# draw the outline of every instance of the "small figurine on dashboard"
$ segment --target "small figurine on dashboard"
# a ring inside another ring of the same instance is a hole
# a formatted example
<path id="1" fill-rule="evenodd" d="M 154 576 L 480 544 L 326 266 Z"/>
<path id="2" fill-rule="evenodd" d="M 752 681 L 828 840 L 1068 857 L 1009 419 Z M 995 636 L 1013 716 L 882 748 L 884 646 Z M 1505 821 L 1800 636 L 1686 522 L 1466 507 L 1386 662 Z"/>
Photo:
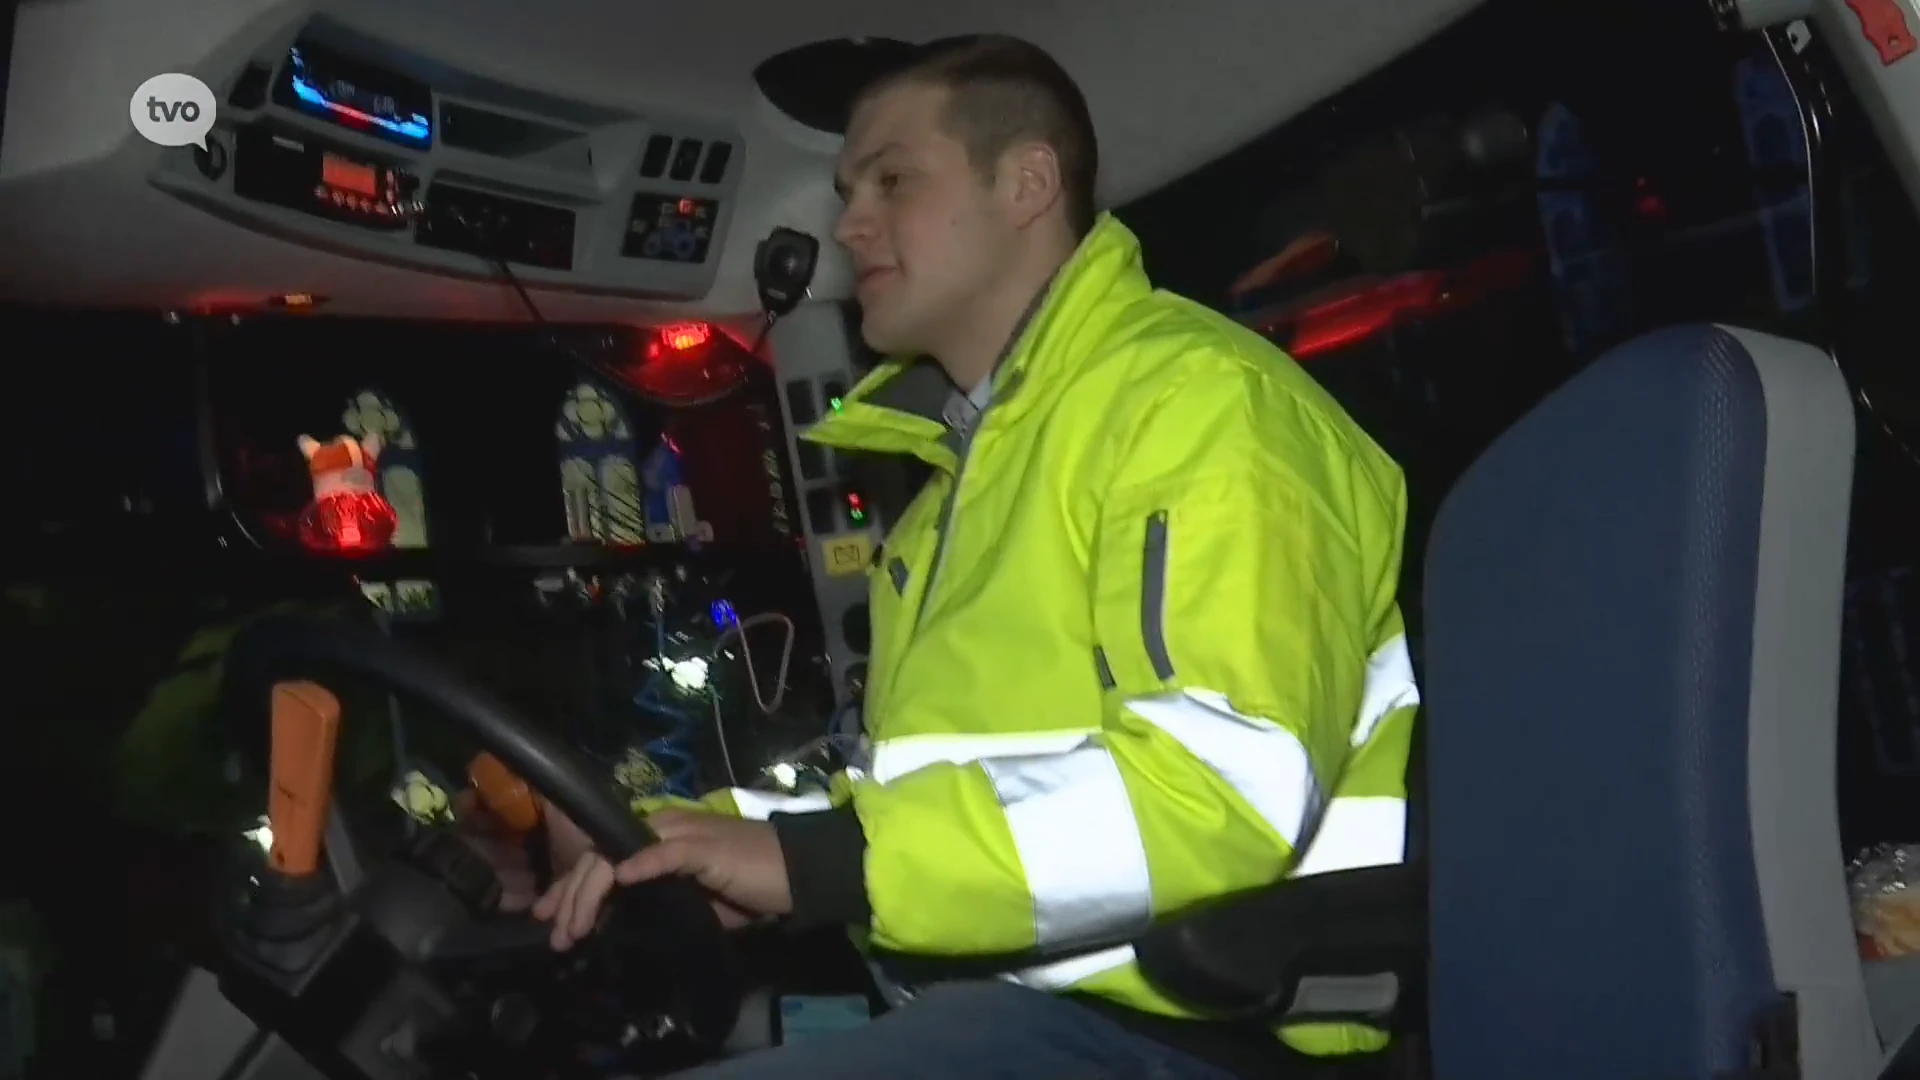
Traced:
<path id="1" fill-rule="evenodd" d="M 314 553 L 333 555 L 365 555 L 385 549 L 393 540 L 398 524 L 396 512 L 379 491 L 375 469 L 382 445 L 378 434 L 368 434 L 363 440 L 344 434 L 325 444 L 305 434 L 297 442 L 310 467 L 315 498 L 299 518 L 298 530 L 302 545 Z"/>

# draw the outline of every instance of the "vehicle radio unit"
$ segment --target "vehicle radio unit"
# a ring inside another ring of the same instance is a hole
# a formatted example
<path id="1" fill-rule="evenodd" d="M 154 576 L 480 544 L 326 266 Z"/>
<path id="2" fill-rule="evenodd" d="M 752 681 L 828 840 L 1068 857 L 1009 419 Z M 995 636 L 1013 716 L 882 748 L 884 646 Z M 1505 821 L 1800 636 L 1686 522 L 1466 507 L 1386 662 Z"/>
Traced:
<path id="1" fill-rule="evenodd" d="M 294 134 L 257 124 L 239 129 L 235 139 L 234 190 L 239 196 L 354 225 L 393 231 L 406 230 L 419 208 L 419 178 L 392 164 L 303 134 Z"/>
<path id="2" fill-rule="evenodd" d="M 272 91 L 275 103 L 363 133 L 416 149 L 429 149 L 433 141 L 433 102 L 430 88 L 416 79 L 332 51 L 304 39 L 291 48 Z"/>

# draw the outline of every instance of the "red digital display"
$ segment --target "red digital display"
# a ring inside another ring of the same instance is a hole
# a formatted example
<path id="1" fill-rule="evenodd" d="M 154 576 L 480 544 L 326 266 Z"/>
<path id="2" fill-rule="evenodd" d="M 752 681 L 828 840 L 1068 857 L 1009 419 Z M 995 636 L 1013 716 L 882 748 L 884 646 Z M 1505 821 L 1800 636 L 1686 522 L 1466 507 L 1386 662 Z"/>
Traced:
<path id="1" fill-rule="evenodd" d="M 346 159 L 328 152 L 323 158 L 323 183 L 330 188 L 370 199 L 379 199 L 379 180 L 377 171 L 374 167 Z"/>

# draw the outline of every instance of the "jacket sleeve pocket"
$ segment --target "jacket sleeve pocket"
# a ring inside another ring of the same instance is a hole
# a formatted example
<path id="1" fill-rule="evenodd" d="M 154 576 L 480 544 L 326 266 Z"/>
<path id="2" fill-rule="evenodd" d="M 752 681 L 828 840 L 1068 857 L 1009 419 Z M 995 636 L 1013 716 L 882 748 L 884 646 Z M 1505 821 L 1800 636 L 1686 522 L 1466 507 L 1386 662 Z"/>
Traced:
<path id="1" fill-rule="evenodd" d="M 1366 594 L 1359 559 L 1338 549 L 1340 533 L 1313 528 L 1314 513 L 1277 485 L 1217 476 L 1181 490 L 1114 500 L 1103 515 L 1097 541 L 1093 620 L 1103 681 L 1120 702 L 1155 695 L 1194 692 L 1223 696 L 1235 709 L 1293 730 L 1312 752 L 1317 765 L 1338 768 L 1359 699 L 1368 655 L 1357 628 L 1366 617 L 1350 599 Z"/>

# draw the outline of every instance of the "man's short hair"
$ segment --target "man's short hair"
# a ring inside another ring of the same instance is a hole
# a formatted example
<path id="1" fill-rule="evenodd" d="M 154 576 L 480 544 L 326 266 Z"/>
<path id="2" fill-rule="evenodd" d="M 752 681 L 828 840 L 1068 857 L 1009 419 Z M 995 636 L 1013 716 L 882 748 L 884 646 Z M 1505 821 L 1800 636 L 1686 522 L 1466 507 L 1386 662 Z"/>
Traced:
<path id="1" fill-rule="evenodd" d="M 943 117 L 947 131 L 964 145 L 975 168 L 990 171 L 1008 148 L 1024 140 L 1044 141 L 1054 152 L 1059 162 L 1066 214 L 1076 237 L 1084 237 L 1094 225 L 1098 148 L 1088 106 L 1077 84 L 1048 52 L 1029 42 L 1006 35 L 978 35 L 941 40 L 915 50 L 909 60 L 887 72 L 857 95 L 856 105 L 881 91 L 908 82 L 945 88 L 951 94 Z"/>

